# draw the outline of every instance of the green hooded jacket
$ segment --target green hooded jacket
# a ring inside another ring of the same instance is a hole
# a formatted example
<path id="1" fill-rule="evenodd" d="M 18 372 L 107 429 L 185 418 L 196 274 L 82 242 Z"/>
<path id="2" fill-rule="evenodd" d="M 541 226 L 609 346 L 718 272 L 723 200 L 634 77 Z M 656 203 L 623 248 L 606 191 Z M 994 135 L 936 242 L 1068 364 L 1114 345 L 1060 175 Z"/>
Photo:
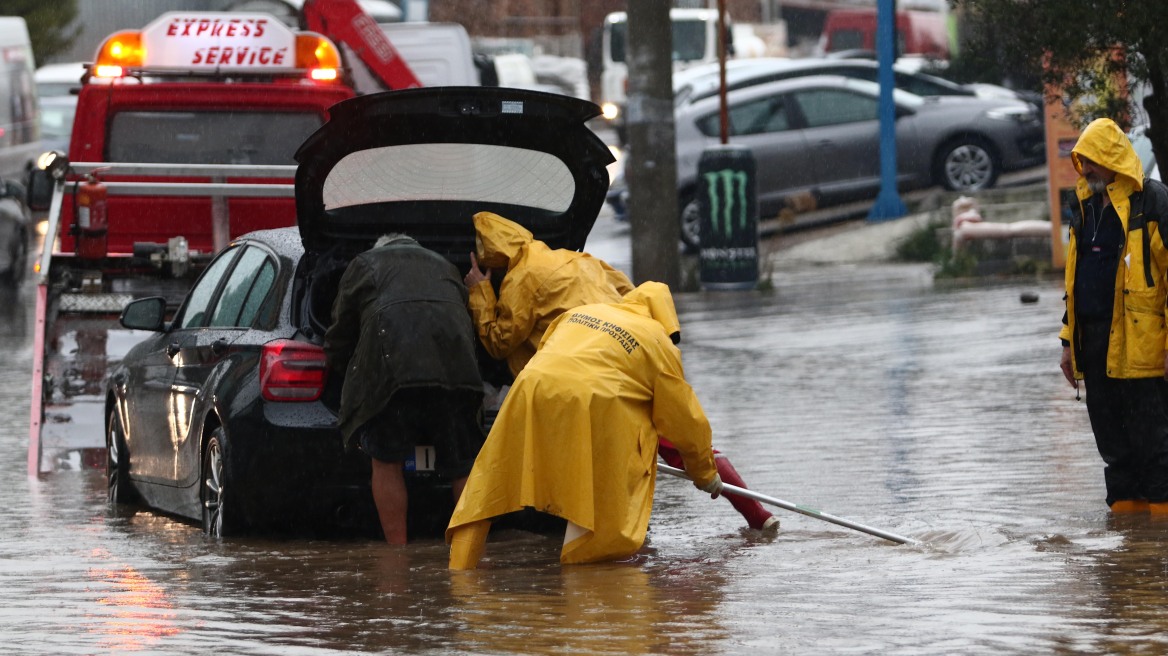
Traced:
<path id="1" fill-rule="evenodd" d="M 324 349 L 331 369 L 344 372 L 345 379 L 341 394 L 340 425 L 348 449 L 354 431 L 381 411 L 399 389 L 425 387 L 483 392 L 476 354 L 475 336 L 467 306 L 467 293 L 458 270 L 451 262 L 407 237 L 401 237 L 381 247 L 362 252 L 349 265 L 342 277 L 333 307 L 333 322 L 326 332 Z"/>

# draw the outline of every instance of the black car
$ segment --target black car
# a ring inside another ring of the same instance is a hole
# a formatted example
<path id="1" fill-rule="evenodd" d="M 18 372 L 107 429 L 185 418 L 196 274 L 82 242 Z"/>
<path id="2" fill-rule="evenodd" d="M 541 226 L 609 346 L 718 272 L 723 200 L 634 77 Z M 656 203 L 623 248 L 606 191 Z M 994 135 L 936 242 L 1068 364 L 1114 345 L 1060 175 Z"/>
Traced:
<path id="1" fill-rule="evenodd" d="M 0 179 L 0 285 L 11 287 L 18 285 L 28 273 L 28 257 L 32 238 L 33 224 L 31 212 L 25 202 L 25 191 L 23 186 L 13 181 Z"/>
<path id="2" fill-rule="evenodd" d="M 611 152 L 584 124 L 600 112 L 594 104 L 564 96 L 512 89 L 442 87 L 366 95 L 334 105 L 329 120 L 297 151 L 296 202 L 299 226 L 251 233 L 234 241 L 212 261 L 169 320 L 165 300 L 151 297 L 128 304 L 121 317 L 124 326 L 155 333 L 131 349 L 111 376 L 107 391 L 108 488 L 111 502 L 141 501 L 156 510 L 200 521 L 208 535 L 225 536 L 261 529 L 300 532 L 334 525 L 375 526 L 367 456 L 344 452 L 336 418 L 341 381 L 330 377 L 321 345 L 341 276 L 350 260 L 386 232 L 405 232 L 466 271 L 475 241 L 472 214 L 489 210 L 518 221 L 553 247 L 581 249 L 605 197 Z M 450 512 L 449 489 L 428 470 L 423 446 L 415 463 L 407 464 L 412 526 L 424 520 L 443 528 Z M 483 376 L 492 380 L 497 364 L 482 352 Z"/>

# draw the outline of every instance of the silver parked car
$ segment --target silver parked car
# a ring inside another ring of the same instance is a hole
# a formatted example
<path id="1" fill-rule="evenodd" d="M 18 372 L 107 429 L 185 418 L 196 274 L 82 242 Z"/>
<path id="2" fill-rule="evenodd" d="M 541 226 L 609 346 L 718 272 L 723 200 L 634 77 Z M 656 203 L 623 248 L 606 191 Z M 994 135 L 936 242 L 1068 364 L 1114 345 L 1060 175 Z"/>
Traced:
<path id="1" fill-rule="evenodd" d="M 762 220 L 779 215 L 786 208 L 818 207 L 875 197 L 880 185 L 878 84 L 837 76 L 809 76 L 759 84 L 730 91 L 727 95 L 730 143 L 750 148 L 756 160 L 758 204 Z M 1036 108 L 1023 101 L 962 96 L 923 97 L 895 90 L 898 180 L 902 190 L 939 184 L 950 190 L 971 191 L 992 187 L 1001 172 L 1039 164 L 1044 160 L 1044 130 Z M 676 108 L 678 186 L 682 241 L 692 249 L 699 243 L 699 219 L 695 195 L 699 159 L 703 151 L 720 143 L 719 99 L 715 95 Z"/>
<path id="2" fill-rule="evenodd" d="M 834 57 L 787 59 L 781 58 L 763 58 L 727 61 L 726 87 L 732 90 L 784 79 L 817 75 L 834 75 L 878 82 L 879 63 L 873 58 L 852 58 Z M 935 96 L 966 96 L 986 98 L 1006 98 L 1022 100 L 1039 107 L 1043 104 L 1040 93 L 1012 90 L 998 85 L 983 83 L 959 84 L 920 70 L 922 60 L 901 57 L 892 65 L 896 88 L 924 97 Z M 674 76 L 674 107 L 719 94 L 720 74 L 717 65 L 703 65 Z"/>

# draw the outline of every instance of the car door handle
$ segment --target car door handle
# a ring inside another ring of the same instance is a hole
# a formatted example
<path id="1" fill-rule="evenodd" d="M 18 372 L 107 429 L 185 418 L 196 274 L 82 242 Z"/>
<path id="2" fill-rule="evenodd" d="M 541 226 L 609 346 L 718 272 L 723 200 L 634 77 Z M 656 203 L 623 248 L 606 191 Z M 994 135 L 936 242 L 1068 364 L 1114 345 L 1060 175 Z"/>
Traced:
<path id="1" fill-rule="evenodd" d="M 224 339 L 220 338 L 211 344 L 211 351 L 214 356 L 221 356 L 228 350 L 228 342 Z"/>
<path id="2" fill-rule="evenodd" d="M 178 340 L 176 340 L 169 343 L 166 348 L 166 352 L 169 357 L 173 358 L 180 352 L 181 346 Z"/>

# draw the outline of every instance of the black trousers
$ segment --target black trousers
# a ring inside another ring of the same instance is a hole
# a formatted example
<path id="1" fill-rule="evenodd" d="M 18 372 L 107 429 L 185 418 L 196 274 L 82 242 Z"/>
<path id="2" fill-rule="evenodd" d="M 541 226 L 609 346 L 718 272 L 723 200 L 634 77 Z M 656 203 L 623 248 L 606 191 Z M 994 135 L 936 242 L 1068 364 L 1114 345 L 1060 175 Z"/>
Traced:
<path id="1" fill-rule="evenodd" d="M 1110 322 L 1086 322 L 1081 325 L 1082 348 L 1078 360 L 1085 379 L 1087 408 L 1098 450 L 1105 464 L 1104 472 L 1108 505 L 1122 499 L 1146 499 L 1151 502 L 1168 502 L 1168 382 L 1161 377 L 1129 379 L 1110 378 L 1106 374 L 1106 357 Z"/>

